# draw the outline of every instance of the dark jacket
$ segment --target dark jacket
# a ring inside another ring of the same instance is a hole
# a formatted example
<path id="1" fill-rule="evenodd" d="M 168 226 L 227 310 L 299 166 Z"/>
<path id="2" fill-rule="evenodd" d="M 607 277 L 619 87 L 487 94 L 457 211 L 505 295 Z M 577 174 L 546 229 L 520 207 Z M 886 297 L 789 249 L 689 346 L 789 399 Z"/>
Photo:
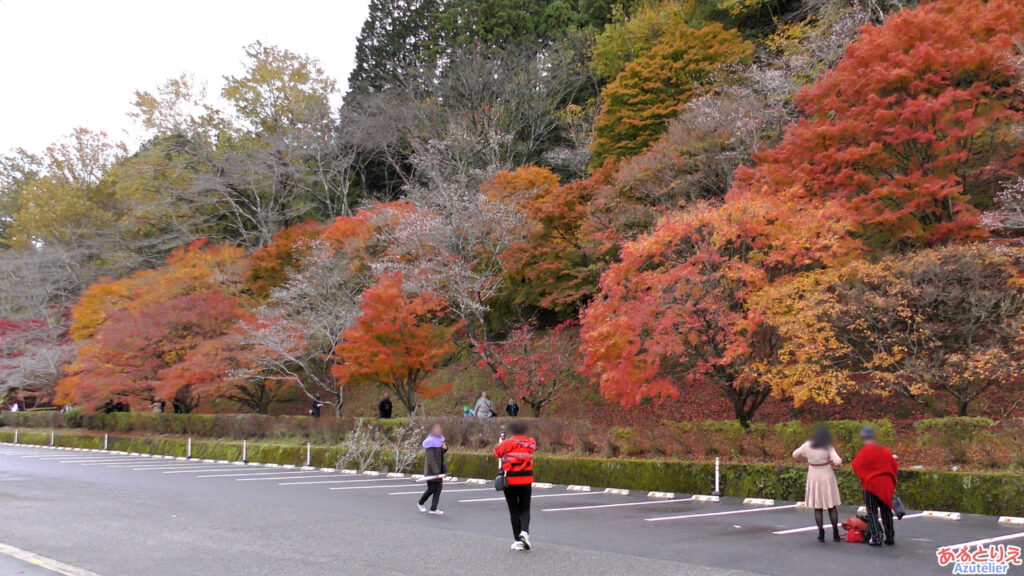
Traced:
<path id="1" fill-rule="evenodd" d="M 392 415 L 392 403 L 389 399 L 385 398 L 378 404 L 379 415 L 381 419 L 390 419 Z"/>
<path id="2" fill-rule="evenodd" d="M 424 476 L 433 476 L 442 475 L 447 473 L 446 466 L 444 459 L 446 449 L 439 447 L 431 447 L 425 449 L 425 463 Z"/>

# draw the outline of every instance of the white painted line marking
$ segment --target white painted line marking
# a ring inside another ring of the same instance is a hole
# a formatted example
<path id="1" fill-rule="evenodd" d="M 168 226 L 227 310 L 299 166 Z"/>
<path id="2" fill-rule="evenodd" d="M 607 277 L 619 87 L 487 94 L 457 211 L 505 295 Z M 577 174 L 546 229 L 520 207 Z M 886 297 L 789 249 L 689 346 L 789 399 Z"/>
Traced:
<path id="1" fill-rule="evenodd" d="M 329 490 L 358 490 L 375 489 L 388 488 L 386 489 L 396 488 L 415 487 L 422 486 L 422 484 L 391 484 L 391 485 L 363 486 L 330 487 Z M 449 485 L 460 484 L 465 484 L 464 481 L 450 482 Z"/>
<path id="2" fill-rule="evenodd" d="M 688 498 L 655 500 L 635 502 L 595 505 L 543 509 L 544 512 L 555 512 L 585 510 L 607 508 L 626 507 L 661 504 L 683 502 L 691 502 L 695 500 L 692 496 Z"/>
<path id="3" fill-rule="evenodd" d="M 944 546 L 947 548 L 952 548 L 956 549 L 964 547 L 971 547 L 981 545 L 985 545 L 998 542 L 1024 538 L 1024 532 L 1012 534 L 984 539 L 963 543 Z"/>
<path id="4" fill-rule="evenodd" d="M 493 490 L 493 488 L 469 488 L 465 489 L 453 489 L 451 490 L 447 489 L 443 490 L 442 494 L 466 492 L 476 492 Z M 388 495 L 398 496 L 399 495 L 418 495 L 423 494 L 424 490 L 419 490 L 417 491 L 395 492 L 388 493 Z"/>
<path id="5" fill-rule="evenodd" d="M 119 457 L 92 457 L 90 458 L 64 459 L 59 461 L 60 463 L 77 464 L 97 463 L 108 464 L 122 462 L 138 462 L 138 460 L 133 458 L 129 460 Z"/>
<path id="6" fill-rule="evenodd" d="M 44 568 L 51 571 L 64 576 L 98 576 L 96 573 L 74 567 L 52 559 L 48 558 L 11 546 L 4 544 L 0 544 L 0 553 Z"/>
<path id="7" fill-rule="evenodd" d="M 806 532 L 812 532 L 818 530 L 817 526 L 812 526 L 808 527 L 802 528 L 774 531 L 773 534 L 778 535 L 784 535 L 801 533 Z M 915 518 L 923 517 L 924 515 L 920 513 L 916 514 L 911 514 L 903 516 L 903 520 L 907 520 Z"/>
<path id="8" fill-rule="evenodd" d="M 132 467 L 132 471 L 148 471 L 171 470 L 178 470 L 199 471 L 212 469 L 210 465 L 199 465 L 197 466 L 193 465 L 184 464 L 180 465 L 145 466 Z"/>
<path id="9" fill-rule="evenodd" d="M 211 478 L 234 477 L 264 476 L 267 475 L 282 475 L 286 472 L 276 471 L 263 472 L 254 470 L 242 472 L 238 472 L 236 468 L 225 468 L 223 469 L 206 470 L 202 472 L 230 472 L 232 473 L 216 474 L 205 474 L 197 475 L 196 478 Z M 292 474 L 303 474 L 304 472 L 297 471 Z M 179 473 L 177 472 L 165 472 L 165 474 L 170 473 Z"/>
<path id="10" fill-rule="evenodd" d="M 284 482 L 278 484 L 280 485 L 299 485 L 322 484 L 352 483 L 378 482 L 383 481 L 388 481 L 388 479 L 382 479 L 376 478 L 378 479 L 345 480 L 334 480 L 316 481 Z M 396 481 L 401 479 L 392 479 Z"/>
<path id="11" fill-rule="evenodd" d="M 288 480 L 298 478 L 321 478 L 325 477 L 323 473 L 304 473 L 296 471 L 295 474 L 283 476 L 260 477 L 252 478 L 247 477 L 241 478 L 235 478 L 235 481 L 243 482 L 250 481 L 284 480 Z M 281 474 L 279 471 L 277 474 Z"/>
<path id="12" fill-rule="evenodd" d="M 571 493 L 548 494 L 540 495 L 536 495 L 532 496 L 532 499 L 544 498 L 563 497 L 593 496 L 603 494 L 603 492 L 573 492 Z M 465 500 L 459 500 L 458 502 L 463 503 L 484 502 L 501 501 L 505 501 L 505 497 L 500 497 L 496 498 L 473 499 Z"/>
<path id="13" fill-rule="evenodd" d="M 644 521 L 652 522 L 672 520 L 692 518 L 709 517 L 730 515 L 745 514 L 797 508 L 796 504 L 791 505 L 777 506 L 752 509 L 746 509 L 720 512 L 683 515 L 648 518 Z"/>
<path id="14" fill-rule="evenodd" d="M 281 474 L 281 472 L 251 472 L 237 473 L 238 468 L 206 468 L 199 470 L 172 470 L 162 472 L 165 474 L 206 473 L 207 472 L 237 472 L 234 474 L 225 474 L 221 476 L 240 476 L 266 474 Z M 211 476 L 196 476 L 199 477 L 216 477 L 217 475 Z"/>

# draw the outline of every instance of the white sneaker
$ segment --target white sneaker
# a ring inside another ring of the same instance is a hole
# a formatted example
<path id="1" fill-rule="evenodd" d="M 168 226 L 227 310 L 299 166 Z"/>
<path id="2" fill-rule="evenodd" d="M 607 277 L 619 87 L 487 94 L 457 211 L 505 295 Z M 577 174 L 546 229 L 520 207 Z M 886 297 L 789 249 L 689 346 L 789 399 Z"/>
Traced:
<path id="1" fill-rule="evenodd" d="M 434 515 L 444 515 L 444 512 L 440 510 L 431 510 L 430 509 L 429 514 Z"/>
<path id="2" fill-rule="evenodd" d="M 531 550 L 531 544 L 529 539 L 529 535 L 526 531 L 522 531 L 519 537 L 519 541 L 522 543 L 525 550 Z"/>
<path id="3" fill-rule="evenodd" d="M 428 509 L 422 504 L 417 504 L 419 511 L 424 513 L 428 511 Z"/>
<path id="4" fill-rule="evenodd" d="M 516 551 L 523 551 L 526 549 L 523 543 L 523 542 L 516 540 L 511 546 L 511 550 Z"/>

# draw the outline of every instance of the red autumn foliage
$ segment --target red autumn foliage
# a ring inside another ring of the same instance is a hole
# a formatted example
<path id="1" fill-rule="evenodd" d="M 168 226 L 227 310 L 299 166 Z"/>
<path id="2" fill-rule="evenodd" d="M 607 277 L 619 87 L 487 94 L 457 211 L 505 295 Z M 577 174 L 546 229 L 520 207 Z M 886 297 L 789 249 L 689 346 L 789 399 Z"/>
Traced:
<path id="1" fill-rule="evenodd" d="M 578 377 L 576 370 L 581 361 L 578 346 L 578 324 L 574 321 L 567 321 L 548 331 L 541 332 L 531 326 L 522 326 L 512 331 L 506 341 L 496 346 L 494 356 L 498 365 L 496 376 L 512 396 L 521 400 L 529 406 L 534 417 L 539 417 L 543 408 Z"/>
<path id="2" fill-rule="evenodd" d="M 454 350 L 453 335 L 458 325 L 443 325 L 441 321 L 446 311 L 445 301 L 433 294 L 409 294 L 404 291 L 401 273 L 397 273 L 381 278 L 379 282 L 364 292 L 360 308 L 361 314 L 353 326 L 342 333 L 341 342 L 335 348 L 337 363 L 332 370 L 334 377 L 347 384 L 370 383 L 384 385 L 399 399 L 410 413 L 416 408 L 417 397 L 438 392 L 425 386 L 424 381 L 442 359 Z"/>
<path id="3" fill-rule="evenodd" d="M 112 313 L 104 324 L 89 341 L 82 345 L 68 377 L 61 381 L 62 390 L 87 407 L 115 398 L 126 398 L 132 400 L 173 399 L 183 387 L 202 381 L 210 381 L 206 376 L 221 375 L 217 364 L 207 365 L 194 361 L 188 362 L 177 370 L 170 370 L 188 359 L 189 355 L 204 343 L 222 336 L 245 314 L 235 299 L 218 291 L 208 291 L 178 297 L 136 308 L 126 308 Z"/>
<path id="4" fill-rule="evenodd" d="M 287 279 L 289 271 L 297 266 L 310 242 L 324 233 L 325 227 L 324 223 L 309 221 L 285 228 L 274 234 L 270 244 L 251 253 L 248 258 L 249 268 L 246 279 L 256 296 L 264 297 L 274 288 L 280 285 Z"/>
<path id="5" fill-rule="evenodd" d="M 857 243 L 848 238 L 843 214 L 834 203 L 798 201 L 796 193 L 776 199 L 753 195 L 722 205 L 698 204 L 685 213 L 669 213 L 652 232 L 624 246 L 621 262 L 612 266 L 601 278 L 601 292 L 582 316 L 582 336 L 585 359 L 584 370 L 599 381 L 602 395 L 630 407 L 649 397 L 664 399 L 680 395 L 680 388 L 710 385 L 720 390 L 731 402 L 737 419 L 745 426 L 771 392 L 757 375 L 770 364 L 779 346 L 778 337 L 750 300 L 764 286 L 796 272 L 818 268 L 857 253 Z"/>
<path id="6" fill-rule="evenodd" d="M 245 306 L 239 295 L 242 283 L 244 261 L 241 249 L 198 242 L 173 253 L 163 267 L 138 272 L 120 280 L 101 282 L 89 287 L 72 310 L 71 336 L 79 342 L 76 359 L 64 369 L 65 375 L 58 384 L 58 403 L 82 403 L 87 408 L 110 399 L 118 398 L 137 402 L 159 398 L 170 399 L 196 379 L 181 370 L 171 373 L 166 371 L 186 360 L 190 352 L 205 342 L 223 336 L 245 315 Z"/>
<path id="7" fill-rule="evenodd" d="M 1018 53 L 1024 21 L 1024 4 L 1014 0 L 941 0 L 893 15 L 881 26 L 866 26 L 835 68 L 797 96 L 797 106 L 807 116 L 791 127 L 780 145 L 760 155 L 758 167 L 738 171 L 735 193 L 765 190 L 774 194 L 800 185 L 809 196 L 840 199 L 853 217 L 856 231 L 871 247 L 906 248 L 949 241 L 979 239 L 987 234 L 978 224 L 978 210 L 987 206 L 1003 181 L 1020 169 L 1024 156 L 1020 135 L 1010 127 L 1023 118 L 1014 55 Z"/>

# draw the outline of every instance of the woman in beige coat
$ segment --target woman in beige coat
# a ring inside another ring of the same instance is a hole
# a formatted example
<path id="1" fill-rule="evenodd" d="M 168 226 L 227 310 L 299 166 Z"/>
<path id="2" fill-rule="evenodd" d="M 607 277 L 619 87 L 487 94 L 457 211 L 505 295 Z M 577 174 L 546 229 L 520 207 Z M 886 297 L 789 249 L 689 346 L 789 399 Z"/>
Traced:
<path id="1" fill-rule="evenodd" d="M 823 510 L 827 508 L 833 531 L 833 538 L 836 543 L 840 541 L 838 526 L 838 507 L 841 503 L 840 493 L 833 468 L 842 465 L 842 460 L 833 447 L 831 432 L 823 426 L 817 429 L 812 439 L 803 444 L 793 452 L 793 457 L 806 460 L 809 466 L 806 485 L 805 505 L 814 509 L 814 515 L 818 530 L 818 542 L 824 542 L 825 536 L 823 525 Z"/>

